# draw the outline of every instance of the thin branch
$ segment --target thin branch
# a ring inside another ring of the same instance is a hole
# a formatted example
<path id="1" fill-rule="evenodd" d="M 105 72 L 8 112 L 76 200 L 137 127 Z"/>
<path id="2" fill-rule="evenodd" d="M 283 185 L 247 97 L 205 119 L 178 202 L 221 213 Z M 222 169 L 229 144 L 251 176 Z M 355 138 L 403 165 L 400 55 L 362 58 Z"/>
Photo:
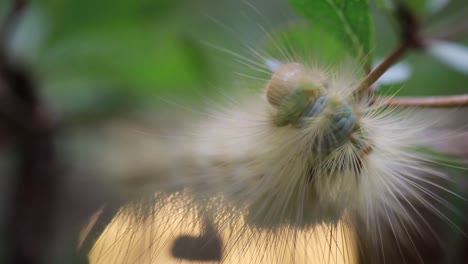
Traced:
<path id="1" fill-rule="evenodd" d="M 400 44 L 376 67 L 358 84 L 354 91 L 354 95 L 361 95 L 367 92 L 373 92 L 371 86 L 394 64 L 405 55 L 408 50 L 413 49 L 424 49 L 425 45 L 425 41 L 421 36 L 421 30 L 419 18 L 414 14 L 401 2 L 397 2 L 395 14 L 400 25 Z"/>
<path id="2" fill-rule="evenodd" d="M 366 76 L 355 90 L 354 94 L 361 94 L 366 91 L 368 91 L 369 87 L 377 81 L 388 69 L 402 57 L 411 46 L 410 42 L 404 42 L 399 46 L 391 53 L 376 67 Z"/>
<path id="3" fill-rule="evenodd" d="M 443 96 L 416 97 L 380 97 L 376 99 L 377 102 L 385 104 L 390 105 L 405 107 L 427 107 L 440 108 L 457 107 L 468 106 L 468 94 L 461 94 L 463 95 Z"/>

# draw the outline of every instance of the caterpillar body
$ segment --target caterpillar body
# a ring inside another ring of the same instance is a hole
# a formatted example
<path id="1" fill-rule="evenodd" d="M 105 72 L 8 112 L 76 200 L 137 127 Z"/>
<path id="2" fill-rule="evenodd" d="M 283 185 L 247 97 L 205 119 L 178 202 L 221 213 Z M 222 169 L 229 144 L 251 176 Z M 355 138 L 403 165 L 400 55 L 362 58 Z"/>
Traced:
<path id="1" fill-rule="evenodd" d="M 222 261 L 234 263 L 320 263 L 341 262 L 352 263 L 355 255 L 350 245 L 354 235 L 348 227 L 360 222 L 375 244 L 382 240 L 380 226 L 391 226 L 392 234 L 400 244 L 415 248 L 412 235 L 424 236 L 420 230 L 431 227 L 421 214 L 417 205 L 427 208 L 441 219 L 445 217 L 434 204 L 444 205 L 448 203 L 427 186 L 446 190 L 437 181 L 448 179 L 442 170 L 437 169 L 431 156 L 417 151 L 418 147 L 430 145 L 435 138 L 426 119 L 411 117 L 410 111 L 399 111 L 380 102 L 374 103 L 371 97 L 354 97 L 356 83 L 360 80 L 341 77 L 355 75 L 354 71 L 330 74 L 321 69 L 297 62 L 285 62 L 276 68 L 262 93 L 240 98 L 241 103 L 219 112 L 211 113 L 198 121 L 196 127 L 186 127 L 180 130 L 195 132 L 188 136 L 180 131 L 178 136 L 154 137 L 140 145 L 133 138 L 128 141 L 145 156 L 136 155 L 131 160 L 119 158 L 118 152 L 100 166 L 115 169 L 114 177 L 131 164 L 138 169 L 130 179 L 126 178 L 120 183 L 128 190 L 130 185 L 133 194 L 156 193 L 150 203 L 123 210 L 120 217 L 129 221 L 131 226 L 150 225 L 153 221 L 163 226 L 169 223 L 180 229 L 185 216 L 190 218 L 203 234 L 208 228 L 224 236 Z M 326 232 L 325 247 L 298 257 L 296 250 L 303 247 L 304 252 L 320 240 L 317 235 L 321 232 Z M 98 263 L 105 262 L 98 243 L 91 257 Z M 121 257 L 124 263 L 141 262 L 141 254 L 139 258 Z M 257 257 L 243 258 L 242 252 L 251 249 Z M 332 253 L 324 254 L 324 248 L 337 247 Z M 151 243 L 166 236 L 158 232 Z M 175 213 L 180 220 L 169 219 Z M 267 251 L 275 252 L 268 257 Z"/>

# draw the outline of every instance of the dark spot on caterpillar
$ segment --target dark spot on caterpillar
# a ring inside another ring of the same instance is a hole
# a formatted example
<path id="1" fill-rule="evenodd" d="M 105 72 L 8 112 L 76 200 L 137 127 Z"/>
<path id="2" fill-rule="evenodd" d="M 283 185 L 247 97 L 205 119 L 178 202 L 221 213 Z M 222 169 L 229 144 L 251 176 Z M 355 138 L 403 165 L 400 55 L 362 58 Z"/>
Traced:
<path id="1" fill-rule="evenodd" d="M 222 257 L 221 242 L 219 238 L 215 236 L 204 236 L 194 237 L 185 235 L 179 237 L 175 240 L 174 245 L 172 249 L 172 254 L 175 258 L 184 259 L 192 261 L 221 261 Z"/>
<path id="2" fill-rule="evenodd" d="M 361 140 L 353 140 L 353 144 L 358 148 L 358 155 L 356 159 L 354 161 L 352 165 L 352 170 L 354 171 L 355 175 L 359 175 L 362 169 L 363 165 L 363 159 L 367 156 L 372 152 L 374 147 L 372 141 L 368 138 L 366 134 L 360 130 L 359 136 Z"/>
<path id="3" fill-rule="evenodd" d="M 361 172 L 363 165 L 363 159 L 360 157 L 355 160 L 354 161 L 351 165 L 352 166 L 352 170 L 354 173 L 354 175 L 359 175 Z M 359 178 L 358 176 L 357 178 Z"/>
<path id="4" fill-rule="evenodd" d="M 358 179 L 358 176 L 361 172 L 363 167 L 364 159 L 373 151 L 374 147 L 372 141 L 368 138 L 366 133 L 364 133 L 360 128 L 355 137 L 351 137 L 351 141 L 354 147 L 357 148 L 356 152 L 357 154 L 353 160 L 349 163 L 341 162 L 343 163 L 336 163 L 334 169 L 328 168 L 323 168 L 323 173 L 329 173 L 327 174 L 338 173 L 342 173 L 347 171 L 351 171 Z M 307 183 L 311 183 L 314 179 L 317 171 L 314 166 L 310 166 L 307 178 L 306 177 Z"/>
<path id="5" fill-rule="evenodd" d="M 306 181 L 308 184 L 312 183 L 313 179 L 314 181 L 315 176 L 315 172 L 313 167 L 311 166 L 308 171 L 309 171 L 308 175 L 306 179 Z"/>
<path id="6" fill-rule="evenodd" d="M 213 224 L 206 219 L 204 222 L 204 230 L 202 235 L 198 236 L 193 236 L 183 235 L 178 237 L 175 241 L 171 250 L 172 256 L 179 259 L 184 259 L 192 261 L 213 261 L 218 262 L 222 260 L 222 243 L 218 233 L 213 227 Z"/>

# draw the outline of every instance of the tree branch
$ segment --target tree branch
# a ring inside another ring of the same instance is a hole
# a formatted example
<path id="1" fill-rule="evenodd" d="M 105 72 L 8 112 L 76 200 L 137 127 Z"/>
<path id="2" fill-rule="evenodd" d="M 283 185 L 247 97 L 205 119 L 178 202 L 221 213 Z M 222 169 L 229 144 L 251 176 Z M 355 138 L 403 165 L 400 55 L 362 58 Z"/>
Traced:
<path id="1" fill-rule="evenodd" d="M 404 55 L 411 45 L 407 42 L 404 42 L 399 46 L 391 53 L 376 67 L 363 79 L 359 85 L 355 90 L 354 94 L 361 94 L 369 90 L 369 87 L 377 81 L 386 71 Z"/>
<path id="2" fill-rule="evenodd" d="M 413 49 L 423 49 L 425 46 L 425 41 L 421 36 L 419 19 L 402 3 L 398 2 L 397 4 L 395 13 L 400 25 L 400 44 L 376 67 L 358 84 L 354 91 L 354 95 L 361 95 L 364 93 L 373 91 L 370 87 L 389 69 L 389 68 L 405 55 L 408 50 Z"/>
<path id="3" fill-rule="evenodd" d="M 455 107 L 468 106 L 468 94 L 461 94 L 463 95 L 443 96 L 416 97 L 377 97 L 376 102 L 388 105 L 400 106 L 405 107 L 431 107 L 436 108 L 434 107 L 440 108 Z"/>

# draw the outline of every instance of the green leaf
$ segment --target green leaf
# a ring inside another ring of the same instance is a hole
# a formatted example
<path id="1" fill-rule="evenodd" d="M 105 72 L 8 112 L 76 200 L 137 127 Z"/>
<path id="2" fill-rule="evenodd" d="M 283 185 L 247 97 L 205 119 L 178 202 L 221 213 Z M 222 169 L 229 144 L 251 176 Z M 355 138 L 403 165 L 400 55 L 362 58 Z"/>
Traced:
<path id="1" fill-rule="evenodd" d="M 309 20 L 313 27 L 318 27 L 334 36 L 336 39 L 349 47 L 349 53 L 357 55 L 356 59 L 364 61 L 365 64 L 369 69 L 372 62 L 372 53 L 374 44 L 373 25 L 369 5 L 367 0 L 290 0 L 293 6 Z"/>
<path id="2" fill-rule="evenodd" d="M 345 57 L 350 56 L 344 46 L 334 38 L 325 32 L 318 28 L 312 28 L 309 24 L 299 23 L 291 23 L 281 28 L 272 33 L 265 46 L 267 53 L 275 59 L 282 61 L 288 61 L 288 58 L 284 55 L 291 57 L 296 61 L 308 63 L 305 61 L 300 61 L 305 58 L 309 58 L 313 57 L 315 62 L 322 63 L 326 65 L 340 65 Z M 320 39 L 320 42 L 315 40 Z"/>

